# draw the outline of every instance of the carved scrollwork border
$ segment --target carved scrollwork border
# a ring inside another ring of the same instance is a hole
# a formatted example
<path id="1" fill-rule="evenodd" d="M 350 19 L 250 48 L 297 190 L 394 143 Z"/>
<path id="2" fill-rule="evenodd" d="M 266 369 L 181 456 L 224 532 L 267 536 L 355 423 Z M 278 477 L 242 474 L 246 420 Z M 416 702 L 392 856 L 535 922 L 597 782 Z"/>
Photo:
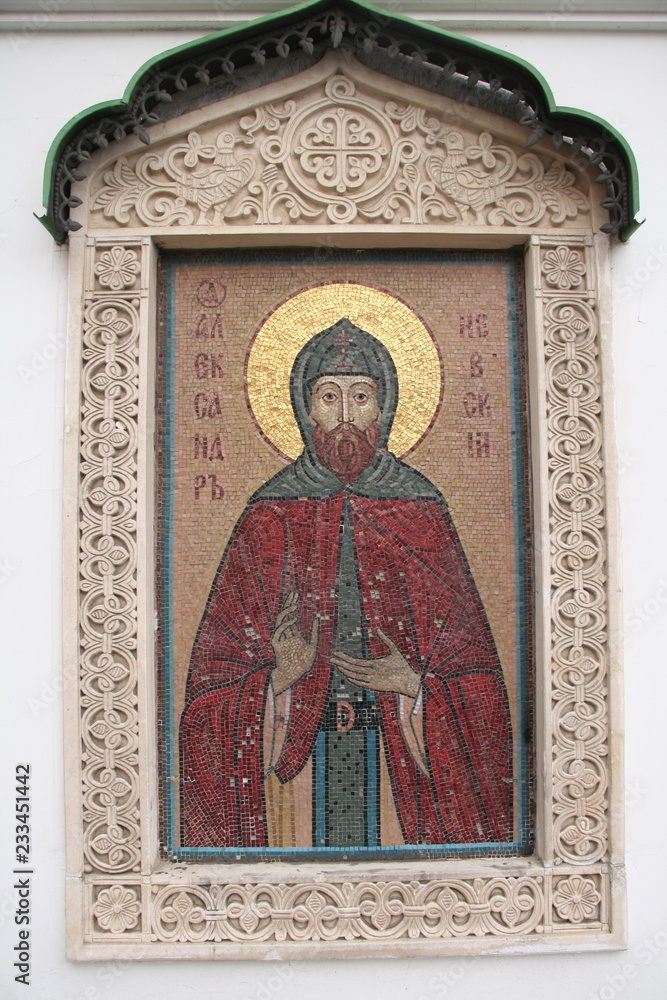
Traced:
<path id="1" fill-rule="evenodd" d="M 137 690 L 138 678 L 137 647 L 137 508 L 139 381 L 140 293 L 142 278 L 142 244 L 98 246 L 90 240 L 86 259 L 87 277 L 82 336 L 81 409 L 79 483 L 79 620 L 82 793 L 85 871 L 139 871 L 140 835 Z"/>
<path id="2" fill-rule="evenodd" d="M 547 708 L 543 736 L 543 824 L 536 858 L 483 861 L 418 863 L 387 869 L 371 881 L 357 866 L 300 877 L 283 870 L 235 876 L 222 865 L 203 880 L 195 866 L 170 877 L 168 864 L 157 868 L 150 791 L 157 761 L 151 759 L 147 675 L 153 667 L 142 643 L 141 565 L 144 560 L 138 526 L 151 515 L 140 487 L 142 426 L 146 424 L 148 366 L 145 361 L 154 296 L 151 280 L 153 249 L 150 237 L 86 238 L 81 247 L 83 286 L 78 483 L 78 696 L 80 782 L 81 866 L 70 883 L 70 908 L 80 916 L 81 935 L 71 951 L 74 958 L 183 956 L 187 957 L 332 956 L 352 947 L 357 954 L 398 954 L 409 945 L 412 955 L 517 946 L 542 950 L 592 942 L 607 948 L 620 940 L 612 885 L 623 873 L 610 859 L 607 567 L 600 352 L 599 237 L 530 237 L 528 285 L 532 283 L 534 379 L 537 387 L 535 446 L 545 471 L 548 553 L 541 579 L 548 582 L 549 608 L 542 642 L 548 650 L 542 677 Z"/>
<path id="3" fill-rule="evenodd" d="M 451 111 L 439 113 L 414 90 L 411 102 L 398 102 L 373 92 L 384 79 L 349 59 L 343 67 L 339 56 L 325 60 L 310 80 L 281 101 L 267 101 L 251 109 L 240 108 L 215 129 L 193 130 L 147 152 L 136 150 L 107 161 L 95 175 L 96 191 L 91 200 L 91 224 L 98 228 L 175 228 L 203 226 L 339 225 L 353 223 L 384 226 L 486 227 L 559 230 L 565 225 L 584 233 L 590 230 L 594 211 L 587 172 L 553 150 L 540 149 L 539 155 L 520 148 L 516 135 L 497 136 L 466 123 Z M 96 266 L 118 281 L 118 262 L 108 259 Z"/>
<path id="4" fill-rule="evenodd" d="M 554 841 L 556 857 L 569 864 L 589 863 L 608 857 L 609 723 L 607 700 L 608 632 L 605 485 L 603 462 L 602 409 L 596 279 L 589 240 L 556 243 L 542 240 L 539 251 L 544 343 L 549 483 L 548 488 L 551 546 L 551 601 L 553 782 Z"/>
<path id="5" fill-rule="evenodd" d="M 369 880 L 361 877 L 317 883 L 299 882 L 191 883 L 134 881 L 94 882 L 86 886 L 92 919 L 89 928 L 90 942 L 143 941 L 178 946 L 178 954 L 188 954 L 187 948 L 200 945 L 238 946 L 321 943 L 327 945 L 365 941 L 381 944 L 432 942 L 509 938 L 513 940 L 583 931 L 608 932 L 608 869 L 595 871 L 498 877 Z"/>
<path id="6" fill-rule="evenodd" d="M 303 7 L 256 23 L 249 36 L 245 25 L 161 56 L 137 76 L 128 104 L 121 102 L 111 110 L 107 105 L 73 124 L 55 152 L 45 224 L 61 242 L 68 231 L 78 231 L 82 224 L 69 214 L 80 202 L 70 186 L 84 175 L 95 151 L 132 133 L 149 145 L 153 125 L 173 117 L 174 106 L 205 105 L 222 91 L 244 93 L 256 86 L 258 77 L 266 84 L 314 63 L 329 51 L 348 51 L 365 64 L 376 67 L 397 82 L 411 80 L 425 88 L 517 121 L 526 133 L 521 143 L 530 146 L 547 136 L 554 148 L 568 148 L 574 158 L 595 166 L 606 189 L 603 206 L 609 214 L 601 231 L 614 234 L 632 229 L 636 209 L 633 185 L 634 166 L 625 144 L 609 125 L 579 113 L 571 116 L 558 109 L 556 116 L 541 83 L 528 67 L 461 38 L 456 38 L 353 1 L 334 4 L 327 10 Z"/>

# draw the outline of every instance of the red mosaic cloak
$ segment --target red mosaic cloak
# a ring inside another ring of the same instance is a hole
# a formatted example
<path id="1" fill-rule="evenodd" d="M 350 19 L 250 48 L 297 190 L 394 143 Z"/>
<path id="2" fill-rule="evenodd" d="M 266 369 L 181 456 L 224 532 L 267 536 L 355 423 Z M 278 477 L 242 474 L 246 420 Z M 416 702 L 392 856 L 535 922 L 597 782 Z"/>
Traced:
<path id="1" fill-rule="evenodd" d="M 268 845 L 263 796 L 263 721 L 273 657 L 270 639 L 280 607 L 291 589 L 299 592 L 299 625 L 306 636 L 315 612 L 321 617 L 317 658 L 310 672 L 294 685 L 287 736 L 275 772 L 282 783 L 295 777 L 311 755 L 327 700 L 334 625 L 339 532 L 345 495 L 351 506 L 364 613 L 372 657 L 385 656 L 388 650 L 376 635 L 378 626 L 393 639 L 422 680 L 426 777 L 415 763 L 400 727 L 398 694 L 378 694 L 382 731 L 397 812 L 408 845 L 512 841 L 512 742 L 507 698 L 502 672 L 486 615 L 443 499 L 379 499 L 342 491 L 327 498 L 257 500 L 245 509 L 223 557 L 195 643 L 181 728 L 182 832 L 184 846 L 261 847 Z"/>

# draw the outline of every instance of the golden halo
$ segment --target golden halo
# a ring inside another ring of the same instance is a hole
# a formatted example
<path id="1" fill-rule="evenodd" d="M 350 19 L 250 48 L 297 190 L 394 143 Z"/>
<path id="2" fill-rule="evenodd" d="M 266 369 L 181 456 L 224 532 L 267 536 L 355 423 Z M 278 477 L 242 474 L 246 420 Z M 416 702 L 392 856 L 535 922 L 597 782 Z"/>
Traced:
<path id="1" fill-rule="evenodd" d="M 388 444 L 389 450 L 400 456 L 413 449 L 429 429 L 441 400 L 442 378 L 439 354 L 431 333 L 414 311 L 394 295 L 367 285 L 341 282 L 314 286 L 292 296 L 275 309 L 259 328 L 250 346 L 247 359 L 246 381 L 249 406 L 265 437 L 284 456 L 294 459 L 303 451 L 303 442 L 292 409 L 290 397 L 290 373 L 299 350 L 315 335 L 344 317 L 374 336 L 389 350 L 396 367 L 399 385 L 399 402 Z"/>

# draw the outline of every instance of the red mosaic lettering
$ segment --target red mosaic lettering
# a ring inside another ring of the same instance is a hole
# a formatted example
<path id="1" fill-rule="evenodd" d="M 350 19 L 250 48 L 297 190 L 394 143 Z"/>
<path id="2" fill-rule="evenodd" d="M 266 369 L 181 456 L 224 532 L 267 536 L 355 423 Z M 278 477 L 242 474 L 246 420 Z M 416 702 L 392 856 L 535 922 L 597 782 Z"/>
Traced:
<path id="1" fill-rule="evenodd" d="M 208 457 L 210 462 L 211 461 L 217 460 L 221 462 L 224 458 L 222 451 L 220 434 L 217 434 L 212 443 Z"/>
<path id="2" fill-rule="evenodd" d="M 212 308 L 219 307 L 226 297 L 227 289 L 223 282 L 219 279 L 205 279 L 199 283 L 196 295 L 198 301 L 204 308 Z"/>
<path id="3" fill-rule="evenodd" d="M 488 317 L 486 313 L 473 314 L 460 314 L 459 321 L 460 321 L 459 332 L 460 337 L 464 339 L 469 338 L 480 338 L 489 336 Z"/>
<path id="4" fill-rule="evenodd" d="M 473 323 L 472 314 L 464 315 L 466 314 L 460 314 L 460 337 L 463 338 L 472 337 L 472 331 Z"/>
<path id="5" fill-rule="evenodd" d="M 491 407 L 489 402 L 490 396 L 489 392 L 484 393 L 482 392 L 476 393 L 469 391 L 464 394 L 463 401 L 464 409 L 467 417 L 471 418 L 477 415 L 481 418 L 491 418 L 492 414 Z"/>
<path id="6" fill-rule="evenodd" d="M 490 457 L 490 436 L 489 432 L 476 431 L 478 432 L 468 432 L 468 456 L 471 458 L 486 458 Z"/>
<path id="7" fill-rule="evenodd" d="M 222 486 L 217 483 L 217 478 L 215 474 L 209 474 L 207 477 L 211 484 L 211 500 L 220 500 L 224 498 L 224 490 Z"/>
<path id="8" fill-rule="evenodd" d="M 196 377 L 200 379 L 211 378 L 222 378 L 224 373 L 222 367 L 224 359 L 222 354 L 217 355 L 201 353 L 195 357 L 195 369 Z"/>
<path id="9" fill-rule="evenodd" d="M 221 313 L 216 313 L 213 323 L 209 326 L 209 320 L 205 313 L 202 313 L 196 327 L 195 334 L 197 338 L 204 338 L 213 339 L 222 337 L 222 332 Z"/>
<path id="10" fill-rule="evenodd" d="M 197 419 L 219 417 L 223 416 L 220 402 L 219 393 L 215 392 L 210 395 L 204 392 L 200 392 L 195 395 L 194 400 L 194 408 Z"/>
<path id="11" fill-rule="evenodd" d="M 195 459 L 200 458 L 200 450 L 201 452 L 201 458 L 206 459 L 208 456 L 208 442 L 206 434 L 201 437 L 197 434 L 194 440 L 194 455 Z"/>
<path id="12" fill-rule="evenodd" d="M 217 416 L 222 416 L 222 412 L 220 404 L 219 394 L 217 391 L 211 395 L 208 411 L 208 417 L 211 418 Z"/>
<path id="13" fill-rule="evenodd" d="M 197 379 L 204 379 L 208 377 L 208 354 L 201 353 L 196 356 L 194 364 L 195 364 L 195 371 Z"/>
<path id="14" fill-rule="evenodd" d="M 488 318 L 486 313 L 480 313 L 476 315 L 475 322 L 476 331 L 478 337 L 487 337 L 489 333 L 488 322 Z"/>
<path id="15" fill-rule="evenodd" d="M 483 377 L 484 373 L 483 366 L 483 355 L 479 352 L 473 352 L 470 357 L 470 377 Z"/>

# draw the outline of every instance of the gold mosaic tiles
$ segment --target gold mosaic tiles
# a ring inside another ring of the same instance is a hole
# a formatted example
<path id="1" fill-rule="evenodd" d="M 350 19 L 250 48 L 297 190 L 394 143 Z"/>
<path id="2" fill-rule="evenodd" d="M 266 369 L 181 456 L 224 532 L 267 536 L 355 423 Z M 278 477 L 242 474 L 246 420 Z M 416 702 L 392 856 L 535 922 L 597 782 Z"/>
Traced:
<path id="1" fill-rule="evenodd" d="M 525 852 L 530 844 L 531 565 L 520 266 L 513 254 L 260 252 L 165 256 L 162 267 L 162 321 L 159 392 L 160 434 L 160 638 L 163 841 L 169 855 L 187 858 L 416 855 Z M 325 443 L 323 406 L 341 410 L 335 437 Z"/>

